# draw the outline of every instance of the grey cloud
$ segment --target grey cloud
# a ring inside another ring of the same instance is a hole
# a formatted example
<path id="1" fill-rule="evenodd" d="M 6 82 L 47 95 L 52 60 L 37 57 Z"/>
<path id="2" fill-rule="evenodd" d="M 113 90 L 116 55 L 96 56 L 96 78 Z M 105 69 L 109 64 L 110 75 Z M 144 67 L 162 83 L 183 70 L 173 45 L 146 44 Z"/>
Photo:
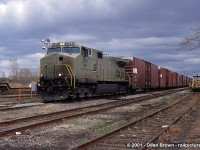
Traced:
<path id="1" fill-rule="evenodd" d="M 40 39 L 49 37 L 54 41 L 75 41 L 80 43 L 103 51 L 112 55 L 133 55 L 160 65 L 170 66 L 174 63 L 179 66 L 181 60 L 177 54 L 178 43 L 181 38 L 188 33 L 188 29 L 193 25 L 198 24 L 200 19 L 199 0 L 172 0 L 165 1 L 157 0 L 100 0 L 41 0 L 21 0 L 9 1 L 1 0 L 0 5 L 0 54 L 0 62 L 7 60 L 9 57 L 13 56 L 25 59 L 30 55 L 33 55 L 37 53 L 42 53 Z M 195 56 L 192 54 L 190 60 Z M 191 72 L 191 67 L 187 67 Z M 185 56 L 182 61 L 186 60 Z M 187 65 L 187 61 L 185 61 L 185 65 Z"/>

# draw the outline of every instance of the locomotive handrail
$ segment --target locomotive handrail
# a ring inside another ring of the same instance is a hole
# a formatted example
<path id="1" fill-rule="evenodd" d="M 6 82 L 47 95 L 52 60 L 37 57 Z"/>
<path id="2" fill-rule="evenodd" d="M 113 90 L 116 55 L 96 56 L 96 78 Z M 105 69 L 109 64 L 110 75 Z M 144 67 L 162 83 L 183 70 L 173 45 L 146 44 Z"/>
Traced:
<path id="1" fill-rule="evenodd" d="M 75 76 L 73 71 L 70 65 L 66 65 L 69 67 L 74 79 L 74 85 L 73 83 L 74 86 L 74 90 L 75 88 L 75 83 L 76 85 L 75 80 Z"/>
<path id="2" fill-rule="evenodd" d="M 66 67 L 70 75 L 71 83 L 70 81 L 70 86 L 72 86 L 72 75 L 68 67 L 68 65 L 66 65 Z"/>

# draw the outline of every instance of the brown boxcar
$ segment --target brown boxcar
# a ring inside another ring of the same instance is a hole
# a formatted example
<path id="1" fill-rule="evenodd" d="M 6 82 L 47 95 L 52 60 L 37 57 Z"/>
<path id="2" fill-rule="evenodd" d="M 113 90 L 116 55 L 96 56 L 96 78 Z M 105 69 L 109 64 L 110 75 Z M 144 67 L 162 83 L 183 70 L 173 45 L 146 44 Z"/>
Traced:
<path id="1" fill-rule="evenodd" d="M 167 87 L 172 88 L 173 86 L 173 74 L 171 70 L 167 70 L 168 78 L 168 80 Z"/>
<path id="2" fill-rule="evenodd" d="M 169 88 L 173 87 L 173 76 L 172 71 L 162 67 L 159 69 L 159 76 L 160 74 L 159 81 L 160 88 Z"/>
<path id="3" fill-rule="evenodd" d="M 187 82 L 187 77 L 185 75 L 183 78 L 183 85 L 184 87 L 188 85 Z"/>
<path id="4" fill-rule="evenodd" d="M 159 81 L 158 67 L 157 65 L 151 63 L 151 88 L 154 88 L 152 89 L 160 87 L 159 86 L 158 80 Z"/>
<path id="5" fill-rule="evenodd" d="M 125 71 L 129 78 L 130 86 L 132 86 L 133 90 L 141 88 L 144 89 L 146 87 L 145 74 L 145 61 L 144 61 L 140 59 L 135 57 L 132 57 L 128 59 L 131 59 L 129 63 L 125 66 Z"/>
<path id="6" fill-rule="evenodd" d="M 167 86 L 166 82 L 167 84 L 167 69 L 162 67 L 160 67 L 159 72 L 159 87 L 162 88 L 166 88 Z"/>
<path id="7" fill-rule="evenodd" d="M 145 76 L 144 74 L 145 78 L 145 89 L 147 89 L 151 88 L 151 63 L 150 62 L 144 61 L 145 63 Z"/>
<path id="8" fill-rule="evenodd" d="M 178 74 L 175 72 L 171 73 L 173 74 L 173 88 L 179 87 L 178 86 Z"/>
<path id="9" fill-rule="evenodd" d="M 179 87 L 183 87 L 183 75 L 179 75 Z"/>
<path id="10" fill-rule="evenodd" d="M 157 88 L 159 87 L 158 80 L 159 77 L 158 72 L 158 66 L 149 62 L 145 61 L 135 57 L 130 57 L 131 61 L 125 66 L 125 70 L 129 77 L 131 82 L 130 83 L 134 90 L 137 89 L 148 89 Z"/>

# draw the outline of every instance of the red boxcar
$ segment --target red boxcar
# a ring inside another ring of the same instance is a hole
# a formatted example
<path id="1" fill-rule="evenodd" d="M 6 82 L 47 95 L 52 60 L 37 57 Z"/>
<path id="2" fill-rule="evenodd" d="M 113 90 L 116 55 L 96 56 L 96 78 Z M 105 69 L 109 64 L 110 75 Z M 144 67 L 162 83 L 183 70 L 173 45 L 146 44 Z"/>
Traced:
<path id="1" fill-rule="evenodd" d="M 186 77 L 186 86 L 189 86 L 190 80 L 190 78 L 188 77 Z"/>
<path id="2" fill-rule="evenodd" d="M 173 88 L 179 87 L 178 86 L 178 74 L 175 72 L 171 73 L 173 74 Z"/>
<path id="3" fill-rule="evenodd" d="M 146 61 L 144 61 L 145 63 L 145 89 L 147 89 L 151 88 L 151 63 Z"/>
<path id="4" fill-rule="evenodd" d="M 145 88 L 146 83 L 145 80 L 145 61 L 142 60 L 138 58 L 134 57 L 132 57 L 130 62 L 125 66 L 125 71 L 128 75 L 130 79 L 130 85 L 134 90 L 140 88 Z"/>
<path id="5" fill-rule="evenodd" d="M 173 75 L 172 71 L 162 67 L 159 69 L 159 76 L 160 74 L 159 78 L 159 82 L 160 88 L 169 88 L 173 87 Z"/>
<path id="6" fill-rule="evenodd" d="M 159 70 L 159 87 L 162 88 L 166 87 L 166 69 L 161 67 Z"/>
<path id="7" fill-rule="evenodd" d="M 187 83 L 187 77 L 185 76 L 183 76 L 183 85 L 185 88 L 188 84 Z"/>
<path id="8" fill-rule="evenodd" d="M 179 87 L 183 87 L 183 75 L 179 75 Z"/>
<path id="9" fill-rule="evenodd" d="M 157 88 L 158 86 L 158 66 L 146 61 L 140 59 L 135 57 L 132 57 L 130 62 L 125 66 L 125 70 L 128 75 L 129 75 L 131 83 L 131 87 L 132 86 L 134 90 L 137 89 L 146 89 Z"/>
<path id="10" fill-rule="evenodd" d="M 173 74 L 171 70 L 167 70 L 168 77 L 168 81 L 167 86 L 170 88 L 174 87 L 173 86 Z"/>
<path id="11" fill-rule="evenodd" d="M 159 86 L 159 82 L 158 84 L 159 79 L 158 68 L 158 66 L 154 64 L 151 64 L 151 88 L 158 88 Z"/>

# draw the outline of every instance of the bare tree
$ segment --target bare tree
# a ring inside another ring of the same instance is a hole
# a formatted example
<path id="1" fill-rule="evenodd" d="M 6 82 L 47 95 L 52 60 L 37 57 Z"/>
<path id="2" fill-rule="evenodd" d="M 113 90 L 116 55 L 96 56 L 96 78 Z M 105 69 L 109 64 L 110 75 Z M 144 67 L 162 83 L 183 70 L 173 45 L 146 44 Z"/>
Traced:
<path id="1" fill-rule="evenodd" d="M 180 41 L 179 46 L 180 46 L 178 50 L 195 50 L 200 48 L 200 27 L 198 24 L 196 27 L 192 28 L 192 34 L 186 36 Z"/>
<path id="2" fill-rule="evenodd" d="M 35 68 L 20 68 L 20 73 L 19 78 L 21 85 L 25 85 L 25 86 L 30 84 L 32 82 L 36 82 L 39 76 L 39 72 L 38 72 L 39 70 Z"/>
<path id="3" fill-rule="evenodd" d="M 0 71 L 0 78 L 6 78 L 6 75 L 4 71 Z"/>
<path id="4" fill-rule="evenodd" d="M 19 77 L 20 70 L 18 69 L 20 69 L 19 66 L 18 61 L 17 63 L 17 58 L 10 58 L 9 61 L 9 77 L 13 79 L 13 80 L 17 80 Z"/>
<path id="5" fill-rule="evenodd" d="M 32 68 L 31 73 L 32 71 L 32 81 L 37 82 L 38 78 L 39 80 L 40 71 L 39 67 L 37 68 Z"/>

